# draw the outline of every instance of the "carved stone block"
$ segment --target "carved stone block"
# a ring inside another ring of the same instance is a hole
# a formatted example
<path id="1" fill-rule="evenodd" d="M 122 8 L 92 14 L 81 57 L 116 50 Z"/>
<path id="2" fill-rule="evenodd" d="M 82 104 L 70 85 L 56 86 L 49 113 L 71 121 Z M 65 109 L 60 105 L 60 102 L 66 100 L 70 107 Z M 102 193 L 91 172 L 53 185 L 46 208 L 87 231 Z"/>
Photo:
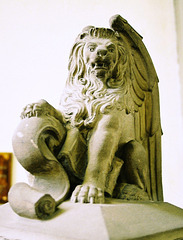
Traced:
<path id="1" fill-rule="evenodd" d="M 12 210 L 8 204 L 0 207 L 0 239 L 5 240 L 51 240 L 72 240 L 76 239 L 91 240 L 97 239 L 104 240 L 126 240 L 130 239 L 151 240 L 174 240 L 183 239 L 183 210 L 170 204 L 161 202 L 131 202 L 127 201 L 106 199 L 106 204 L 97 204 L 93 205 L 89 204 L 77 204 L 66 201 L 59 206 L 59 208 L 52 218 L 47 220 L 27 219 L 16 215 Z"/>

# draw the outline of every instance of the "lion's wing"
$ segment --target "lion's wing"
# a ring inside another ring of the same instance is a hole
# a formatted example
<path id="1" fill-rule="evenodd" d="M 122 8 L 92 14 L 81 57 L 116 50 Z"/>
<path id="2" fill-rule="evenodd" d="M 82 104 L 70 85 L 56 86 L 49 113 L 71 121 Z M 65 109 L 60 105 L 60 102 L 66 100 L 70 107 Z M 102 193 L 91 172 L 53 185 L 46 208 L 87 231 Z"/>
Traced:
<path id="1" fill-rule="evenodd" d="M 128 74 L 130 80 L 129 95 L 133 100 L 135 125 L 135 129 L 136 139 L 143 144 L 146 150 L 149 164 L 149 180 L 148 184 L 147 189 L 153 200 L 163 201 L 162 183 L 161 154 L 161 137 L 162 133 L 160 121 L 160 115 L 158 82 L 158 78 L 151 59 L 145 46 L 142 41 L 142 37 L 129 25 L 125 19 L 118 15 L 115 15 L 110 21 L 111 27 L 116 31 L 117 31 L 125 43 L 128 52 L 130 64 L 129 63 Z"/>

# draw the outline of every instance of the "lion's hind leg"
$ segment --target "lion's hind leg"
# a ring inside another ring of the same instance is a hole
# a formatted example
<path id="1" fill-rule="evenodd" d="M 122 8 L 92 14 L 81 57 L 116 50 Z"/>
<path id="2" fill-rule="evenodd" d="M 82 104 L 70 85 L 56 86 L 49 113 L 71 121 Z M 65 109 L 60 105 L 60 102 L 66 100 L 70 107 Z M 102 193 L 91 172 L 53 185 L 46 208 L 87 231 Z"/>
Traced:
<path id="1" fill-rule="evenodd" d="M 148 163 L 145 149 L 144 148 L 140 143 L 134 140 L 133 140 L 129 142 L 123 147 L 123 152 L 122 157 L 124 161 L 124 164 L 122 168 L 121 174 L 121 178 L 117 179 L 119 180 L 114 193 L 114 197 L 126 200 L 149 200 L 149 197 L 147 191 L 148 167 Z"/>

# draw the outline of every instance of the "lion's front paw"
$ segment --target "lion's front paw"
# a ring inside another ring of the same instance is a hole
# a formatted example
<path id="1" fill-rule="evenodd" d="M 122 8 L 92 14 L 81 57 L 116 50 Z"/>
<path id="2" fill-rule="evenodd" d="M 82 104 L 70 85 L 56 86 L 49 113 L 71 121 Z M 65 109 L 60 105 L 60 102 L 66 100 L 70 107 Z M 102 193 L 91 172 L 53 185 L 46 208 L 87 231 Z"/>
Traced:
<path id="1" fill-rule="evenodd" d="M 54 114 L 55 116 L 55 110 L 48 102 L 44 100 L 41 100 L 36 103 L 29 104 L 24 108 L 22 113 L 21 114 L 21 118 L 24 119 L 22 118 L 38 117 L 44 115 L 48 115 L 48 114 L 53 116 Z"/>
<path id="2" fill-rule="evenodd" d="M 102 189 L 94 186 L 92 185 L 78 185 L 75 189 L 72 194 L 71 199 L 72 202 L 89 203 L 104 203 L 104 193 Z"/>

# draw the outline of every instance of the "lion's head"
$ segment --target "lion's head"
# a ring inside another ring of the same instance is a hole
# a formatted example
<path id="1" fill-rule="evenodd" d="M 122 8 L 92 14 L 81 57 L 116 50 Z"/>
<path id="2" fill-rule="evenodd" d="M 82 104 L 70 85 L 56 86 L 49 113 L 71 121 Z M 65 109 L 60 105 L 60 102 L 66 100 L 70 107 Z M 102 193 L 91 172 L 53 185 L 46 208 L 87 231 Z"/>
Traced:
<path id="1" fill-rule="evenodd" d="M 65 92 L 62 97 L 60 107 L 66 121 L 70 122 L 75 126 L 84 124 L 85 125 L 89 125 L 93 123 L 98 113 L 100 112 L 104 113 L 108 109 L 113 107 L 118 101 L 125 83 L 125 74 L 127 66 L 127 56 L 126 49 L 123 44 L 123 42 L 117 32 L 107 28 L 86 27 L 77 38 L 70 55 L 68 68 L 69 70 L 69 75 L 67 81 Z"/>
<path id="2" fill-rule="evenodd" d="M 108 87 L 118 87 L 122 84 L 123 80 L 123 75 L 125 71 L 125 65 L 127 57 L 126 50 L 117 32 L 107 28 L 86 27 L 81 34 L 77 37 L 76 42 L 73 47 L 71 51 L 69 62 L 69 75 L 68 82 L 75 84 L 75 81 L 79 81 L 84 78 L 85 79 L 91 78 L 95 76 L 100 79 L 105 79 L 106 83 Z M 113 86 L 111 86 L 110 82 L 113 78 Z"/>

